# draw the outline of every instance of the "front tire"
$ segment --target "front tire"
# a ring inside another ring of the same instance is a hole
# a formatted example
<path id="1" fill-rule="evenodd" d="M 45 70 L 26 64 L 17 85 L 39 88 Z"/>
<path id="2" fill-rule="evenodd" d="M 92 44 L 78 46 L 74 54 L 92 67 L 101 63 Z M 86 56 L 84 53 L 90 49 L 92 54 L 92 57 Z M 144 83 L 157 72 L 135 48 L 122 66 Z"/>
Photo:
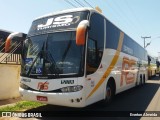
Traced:
<path id="1" fill-rule="evenodd" d="M 111 82 L 107 82 L 109 83 L 106 85 L 105 95 L 105 99 L 103 101 L 103 105 L 105 106 L 109 104 L 109 102 L 110 104 L 115 94 L 115 84 L 114 86 L 113 82 L 109 81 Z"/>
<path id="2" fill-rule="evenodd" d="M 112 99 L 113 94 L 112 96 L 113 92 L 112 85 L 110 83 L 109 86 L 108 84 L 106 88 L 105 99 L 106 103 L 110 103 Z"/>

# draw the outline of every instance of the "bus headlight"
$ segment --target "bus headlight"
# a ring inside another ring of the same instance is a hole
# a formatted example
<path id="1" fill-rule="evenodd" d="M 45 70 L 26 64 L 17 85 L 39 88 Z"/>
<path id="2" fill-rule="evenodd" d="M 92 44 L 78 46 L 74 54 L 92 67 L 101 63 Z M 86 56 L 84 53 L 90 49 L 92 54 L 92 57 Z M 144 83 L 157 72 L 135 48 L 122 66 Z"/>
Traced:
<path id="1" fill-rule="evenodd" d="M 27 90 L 30 88 L 28 86 L 22 83 L 20 83 L 20 87 Z"/>
<path id="2" fill-rule="evenodd" d="M 62 88 L 61 89 L 62 92 L 74 92 L 82 90 L 83 86 L 79 85 L 75 86 L 70 86 Z"/>

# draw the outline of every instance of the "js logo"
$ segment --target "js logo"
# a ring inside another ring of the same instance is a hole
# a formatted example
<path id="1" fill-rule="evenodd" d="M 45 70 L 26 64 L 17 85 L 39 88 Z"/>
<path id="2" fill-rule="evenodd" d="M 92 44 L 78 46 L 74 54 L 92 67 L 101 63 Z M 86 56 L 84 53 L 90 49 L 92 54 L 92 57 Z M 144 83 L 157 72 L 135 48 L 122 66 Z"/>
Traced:
<path id="1" fill-rule="evenodd" d="M 61 16 L 54 18 L 49 18 L 46 22 L 45 24 L 40 24 L 37 26 L 37 30 L 41 30 L 46 29 L 52 27 L 68 26 L 71 24 L 73 24 L 77 22 L 78 22 L 80 17 L 78 16 L 73 17 L 73 15 L 63 15 L 65 16 Z"/>

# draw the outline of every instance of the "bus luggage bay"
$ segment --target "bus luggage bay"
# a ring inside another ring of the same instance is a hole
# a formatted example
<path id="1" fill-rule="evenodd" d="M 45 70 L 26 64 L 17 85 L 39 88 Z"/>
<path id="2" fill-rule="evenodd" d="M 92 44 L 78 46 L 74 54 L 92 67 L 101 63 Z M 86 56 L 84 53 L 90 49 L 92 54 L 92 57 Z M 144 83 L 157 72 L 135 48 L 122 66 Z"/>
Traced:
<path id="1" fill-rule="evenodd" d="M 138 44 L 101 14 L 95 10 L 90 8 L 76 8 L 74 9 L 66 10 L 43 16 L 34 20 L 24 43 L 22 54 L 21 75 L 20 87 L 19 89 L 23 99 L 33 101 L 37 101 L 48 104 L 75 107 L 84 107 L 101 100 L 105 103 L 109 103 L 115 94 L 119 93 L 135 86 L 144 84 L 147 79 L 147 51 Z"/>

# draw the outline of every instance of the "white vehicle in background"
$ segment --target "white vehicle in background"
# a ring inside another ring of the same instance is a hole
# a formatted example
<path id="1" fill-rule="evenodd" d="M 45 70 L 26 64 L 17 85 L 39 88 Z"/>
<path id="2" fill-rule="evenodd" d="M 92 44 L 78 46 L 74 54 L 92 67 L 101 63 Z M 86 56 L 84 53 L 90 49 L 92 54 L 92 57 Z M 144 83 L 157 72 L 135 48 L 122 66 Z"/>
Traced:
<path id="1" fill-rule="evenodd" d="M 154 76 L 156 76 L 156 74 L 159 74 L 159 61 L 155 58 L 150 55 L 148 55 L 148 77 L 149 79 Z"/>
<path id="2" fill-rule="evenodd" d="M 78 8 L 74 9 L 66 10 L 40 17 L 34 20 L 24 43 L 22 56 L 21 79 L 20 87 L 19 89 L 23 99 L 25 100 L 42 102 L 42 103 L 74 107 L 83 107 L 102 100 L 107 103 L 110 102 L 114 95 L 138 85 L 144 84 L 147 79 L 147 54 L 146 50 L 113 24 L 100 13 L 93 9 L 89 8 Z"/>

